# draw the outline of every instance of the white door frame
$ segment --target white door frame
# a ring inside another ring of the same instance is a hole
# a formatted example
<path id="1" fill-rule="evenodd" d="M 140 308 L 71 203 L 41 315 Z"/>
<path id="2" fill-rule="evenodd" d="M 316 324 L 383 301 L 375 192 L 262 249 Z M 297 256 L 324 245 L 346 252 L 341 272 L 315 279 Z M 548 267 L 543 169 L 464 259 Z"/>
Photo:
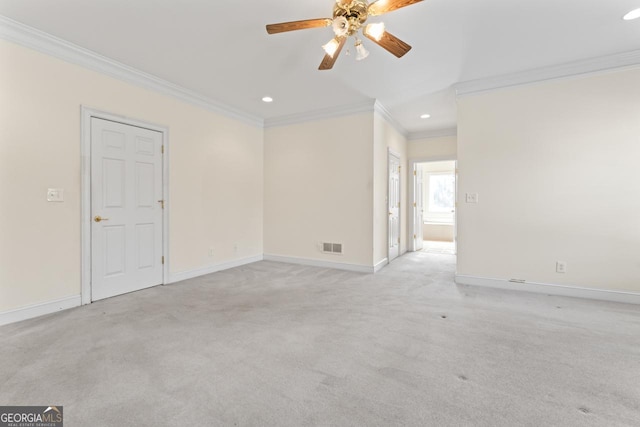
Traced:
<path id="1" fill-rule="evenodd" d="M 414 158 L 409 160 L 409 170 L 411 171 L 415 170 L 416 164 L 421 163 L 426 163 L 444 161 L 457 161 L 457 156 L 433 156 L 435 157 Z M 457 162 L 456 165 L 456 186 L 455 203 L 456 203 L 454 219 L 454 243 L 457 253 L 457 223 L 458 225 L 457 216 L 458 203 L 457 184 Z M 415 194 L 414 190 L 415 186 L 415 176 L 412 175 L 409 183 L 408 194 L 410 198 L 409 202 L 409 206 L 413 207 L 416 202 Z M 411 218 L 412 220 L 408 222 L 410 227 L 409 236 L 416 234 L 415 225 L 415 218 Z M 415 243 L 415 239 L 411 239 L 411 251 L 416 251 Z M 410 210 L 412 216 L 415 215 L 415 209 Z"/>
<path id="2" fill-rule="evenodd" d="M 91 179 L 91 118 L 97 118 L 156 131 L 162 133 L 162 144 L 164 148 L 163 163 L 163 198 L 164 202 L 163 217 L 163 253 L 164 259 L 162 284 L 167 284 L 169 279 L 169 267 L 170 263 L 169 250 L 169 147 L 169 132 L 167 127 L 162 126 L 86 107 L 81 105 L 81 245 L 81 298 L 83 306 L 91 303 Z"/>
<path id="3" fill-rule="evenodd" d="M 400 169 L 398 181 L 400 206 L 398 208 L 398 234 L 400 241 L 398 244 L 398 257 L 402 256 L 401 246 L 402 234 L 401 230 L 402 220 L 402 200 L 401 191 L 403 183 L 402 178 L 402 159 L 400 153 L 388 148 L 387 159 L 387 199 L 385 216 L 387 227 L 387 264 L 390 264 L 391 260 L 390 255 L 390 235 L 388 215 L 389 209 L 390 188 L 389 184 L 390 178 L 390 157 L 393 156 L 399 159 Z"/>

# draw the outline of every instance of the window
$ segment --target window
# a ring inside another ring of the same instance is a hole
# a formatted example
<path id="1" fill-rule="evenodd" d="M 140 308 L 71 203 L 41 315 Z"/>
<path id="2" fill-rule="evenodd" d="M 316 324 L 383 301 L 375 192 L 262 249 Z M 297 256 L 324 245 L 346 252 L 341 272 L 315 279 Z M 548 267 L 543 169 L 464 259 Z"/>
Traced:
<path id="1" fill-rule="evenodd" d="M 455 177 L 454 173 L 427 173 L 427 183 L 428 197 L 426 197 L 426 201 L 424 221 L 431 223 L 453 223 L 453 218 L 455 207 Z"/>

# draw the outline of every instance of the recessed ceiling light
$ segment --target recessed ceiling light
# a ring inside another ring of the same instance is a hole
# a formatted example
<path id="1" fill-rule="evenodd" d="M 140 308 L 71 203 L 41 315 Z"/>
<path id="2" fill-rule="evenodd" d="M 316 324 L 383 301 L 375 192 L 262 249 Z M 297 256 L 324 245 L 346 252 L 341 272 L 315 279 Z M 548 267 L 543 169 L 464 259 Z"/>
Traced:
<path id="1" fill-rule="evenodd" d="M 429 114 L 424 114 L 419 117 L 422 119 L 428 119 L 432 116 Z"/>
<path id="2" fill-rule="evenodd" d="M 270 103 L 273 102 L 273 98 L 268 96 L 266 96 L 262 98 L 262 101 L 266 103 Z"/>
<path id="3" fill-rule="evenodd" d="M 640 8 L 631 11 L 625 15 L 624 15 L 623 19 L 626 20 L 633 20 L 639 18 L 640 18 Z"/>

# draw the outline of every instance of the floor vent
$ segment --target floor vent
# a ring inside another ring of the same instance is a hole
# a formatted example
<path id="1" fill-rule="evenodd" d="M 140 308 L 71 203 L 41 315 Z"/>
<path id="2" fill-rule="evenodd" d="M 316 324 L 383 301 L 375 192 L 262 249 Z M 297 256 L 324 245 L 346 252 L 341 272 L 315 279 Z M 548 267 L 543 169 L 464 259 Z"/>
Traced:
<path id="1" fill-rule="evenodd" d="M 342 254 L 343 252 L 343 245 L 340 243 L 329 243 L 323 242 L 322 245 L 322 252 L 327 253 L 338 254 Z"/>

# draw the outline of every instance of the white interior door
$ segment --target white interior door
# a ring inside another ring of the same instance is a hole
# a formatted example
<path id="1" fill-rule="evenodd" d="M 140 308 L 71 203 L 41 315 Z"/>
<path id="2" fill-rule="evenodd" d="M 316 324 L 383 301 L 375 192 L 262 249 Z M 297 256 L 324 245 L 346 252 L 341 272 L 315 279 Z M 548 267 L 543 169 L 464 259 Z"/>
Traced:
<path id="1" fill-rule="evenodd" d="M 457 254 L 457 219 L 458 197 L 458 166 L 457 161 L 455 162 L 454 179 L 455 199 L 454 203 L 453 218 L 454 229 L 453 250 L 453 254 Z"/>
<path id="2" fill-rule="evenodd" d="M 389 238 L 389 262 L 399 256 L 400 248 L 400 159 L 389 152 L 389 181 L 388 198 L 389 222 L 388 226 Z"/>
<path id="3" fill-rule="evenodd" d="M 163 241 L 162 152 L 162 134 L 159 132 L 92 117 L 91 122 L 91 282 L 91 296 L 93 301 L 157 285 L 163 282 Z"/>
<path id="4" fill-rule="evenodd" d="M 414 164 L 414 171 L 415 182 L 414 187 L 414 198 L 415 202 L 414 213 L 414 250 L 418 251 L 423 249 L 423 234 L 424 212 L 424 176 L 423 169 L 418 164 Z"/>

